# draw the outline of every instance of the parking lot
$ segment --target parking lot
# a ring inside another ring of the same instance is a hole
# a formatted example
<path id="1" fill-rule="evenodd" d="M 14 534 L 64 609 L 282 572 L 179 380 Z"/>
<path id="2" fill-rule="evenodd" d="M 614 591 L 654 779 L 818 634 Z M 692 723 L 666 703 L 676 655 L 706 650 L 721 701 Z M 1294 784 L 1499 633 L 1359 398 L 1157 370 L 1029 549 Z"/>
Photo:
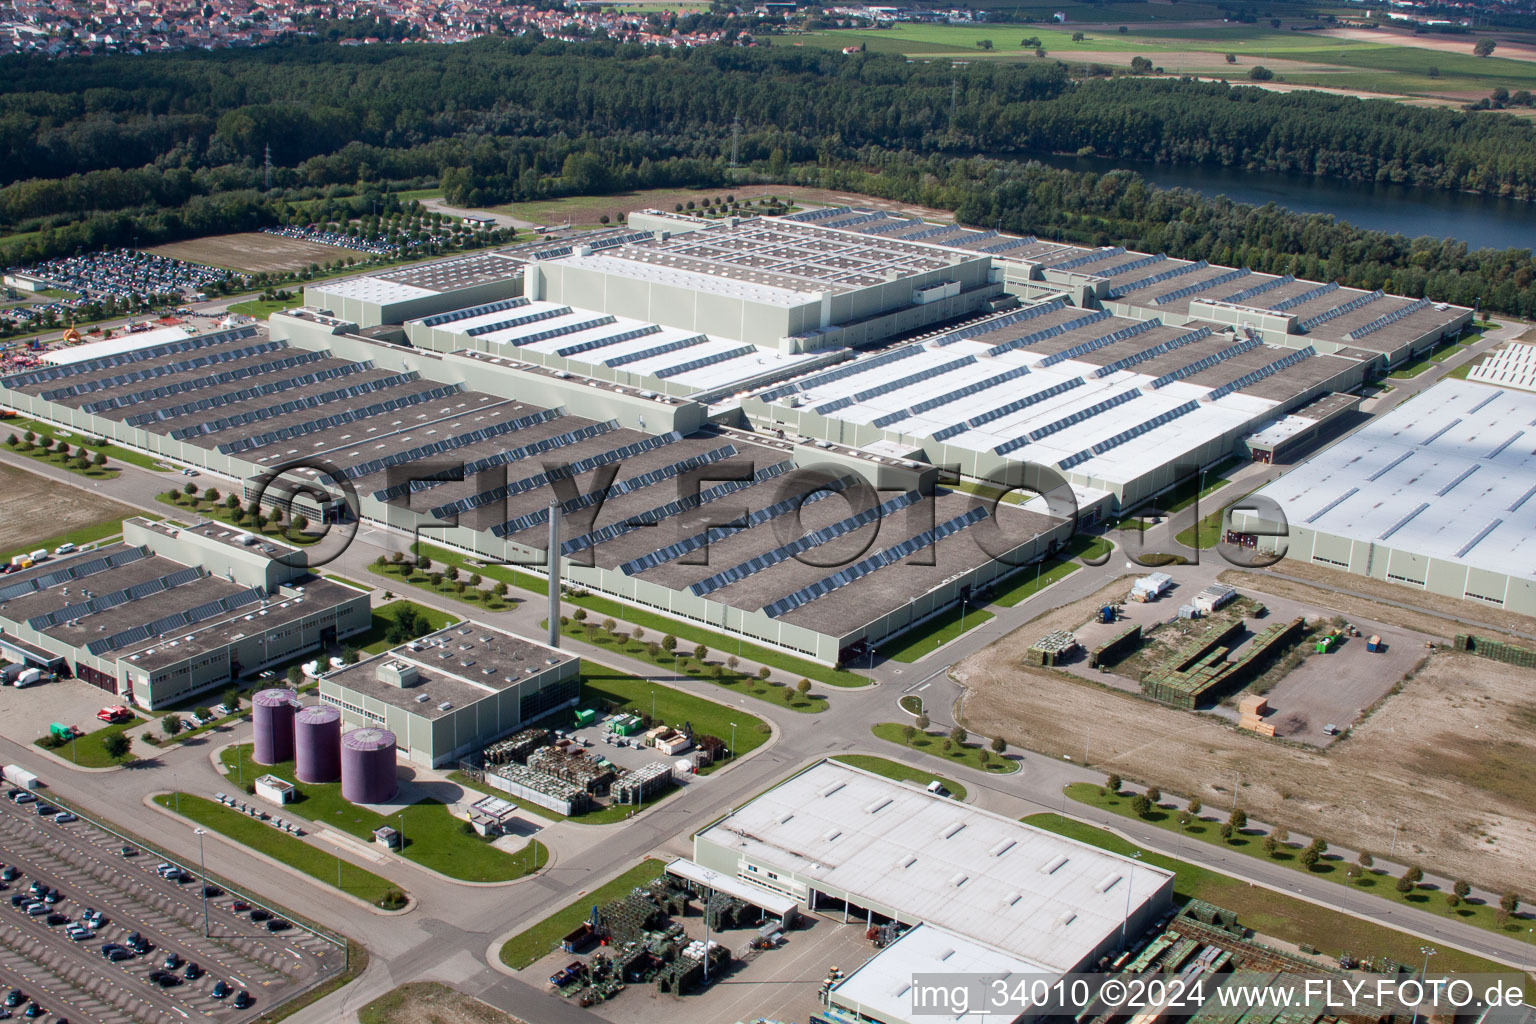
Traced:
<path id="1" fill-rule="evenodd" d="M 208 937 L 204 938 L 204 902 L 195 864 L 182 882 L 162 877 L 157 868 L 163 861 L 151 851 L 137 850 L 125 857 L 123 840 L 83 820 L 60 824 L 36 813 L 37 803 L 20 804 L 0 799 L 0 861 L 20 871 L 4 895 L 31 899 L 33 883 L 60 891 L 48 914 L 31 915 L 7 898 L 0 898 L 0 988 L 16 988 L 48 1012 L 39 1021 L 167 1024 L 199 1016 L 232 1022 L 250 1020 L 344 965 L 343 949 L 295 925 L 274 933 L 248 912 L 235 913 L 237 896 L 213 888 L 207 901 Z M 102 954 L 104 944 L 126 945 L 134 931 L 150 944 L 147 952 L 113 963 Z M 89 937 L 75 942 L 66 931 L 90 907 L 106 918 Z M 163 971 L 172 955 L 178 966 L 165 972 L 176 979 L 163 985 L 151 979 L 151 972 Z M 197 978 L 185 977 L 188 962 L 202 968 Z M 242 990 L 251 1002 L 243 1009 L 234 1006 Z M 228 992 L 222 1000 L 213 994 L 221 981 Z"/>

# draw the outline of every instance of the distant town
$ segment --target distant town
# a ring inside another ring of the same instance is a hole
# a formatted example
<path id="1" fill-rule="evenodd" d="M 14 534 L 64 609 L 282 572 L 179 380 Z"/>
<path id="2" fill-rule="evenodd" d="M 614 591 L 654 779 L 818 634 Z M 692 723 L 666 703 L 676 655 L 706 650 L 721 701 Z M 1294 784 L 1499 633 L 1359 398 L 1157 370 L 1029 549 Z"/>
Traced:
<path id="1" fill-rule="evenodd" d="M 221 49 L 257 46 L 300 36 L 319 36 L 319 24 L 374 24 L 376 33 L 340 38 L 343 45 L 367 45 L 393 41 L 457 43 L 492 34 L 538 34 L 546 38 L 581 42 L 595 38 L 660 47 L 687 47 L 724 42 L 750 46 L 752 35 L 717 27 L 689 31 L 678 27 L 674 11 L 640 16 L 604 6 L 586 5 L 563 10 L 549 6 L 468 2 L 461 0 L 349 0 L 339 3 L 319 3 L 308 0 L 203 0 L 6 0 L 0 4 L 0 55 L 27 53 L 55 57 L 97 53 L 146 53 L 193 49 Z M 764 10 L 762 22 L 781 18 Z"/>

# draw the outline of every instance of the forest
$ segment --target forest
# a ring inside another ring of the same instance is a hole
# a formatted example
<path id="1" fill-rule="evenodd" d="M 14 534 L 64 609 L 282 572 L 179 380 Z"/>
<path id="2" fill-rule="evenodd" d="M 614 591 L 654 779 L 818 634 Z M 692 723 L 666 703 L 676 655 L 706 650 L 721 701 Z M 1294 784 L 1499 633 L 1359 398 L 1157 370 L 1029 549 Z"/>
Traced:
<path id="1" fill-rule="evenodd" d="M 462 45 L 342 47 L 311 40 L 251 50 L 74 59 L 67 66 L 22 58 L 0 64 L 0 229 L 23 234 L 10 245 L 0 238 L 0 262 L 22 263 L 80 248 L 158 241 L 279 223 L 317 199 L 435 185 L 454 203 L 477 206 L 636 188 L 721 185 L 750 181 L 827 184 L 954 209 L 967 222 L 1079 241 L 1104 241 L 1409 293 L 1533 314 L 1531 252 L 1469 252 L 1457 243 L 1387 236 L 1273 208 L 1255 209 L 1149 186 L 1133 173 L 1098 175 L 1049 169 L 1027 161 L 1030 154 L 1088 152 L 1119 158 L 1234 166 L 1536 198 L 1536 127 L 1522 120 L 1304 92 L 1285 93 L 1161 78 L 1079 76 L 1061 63 L 913 63 L 888 55 L 719 47 L 664 52 L 603 42 L 575 45 L 524 38 L 489 38 Z"/>

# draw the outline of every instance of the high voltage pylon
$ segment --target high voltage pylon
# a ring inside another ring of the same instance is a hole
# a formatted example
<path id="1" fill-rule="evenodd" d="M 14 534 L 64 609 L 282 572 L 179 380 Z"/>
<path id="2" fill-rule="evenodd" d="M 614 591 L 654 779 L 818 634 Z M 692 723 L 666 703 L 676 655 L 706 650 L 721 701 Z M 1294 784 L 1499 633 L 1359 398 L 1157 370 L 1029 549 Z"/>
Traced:
<path id="1" fill-rule="evenodd" d="M 731 138 L 731 150 L 730 165 L 733 169 L 738 166 L 739 158 L 739 142 L 741 130 L 741 123 L 739 115 L 733 119 Z"/>
<path id="2" fill-rule="evenodd" d="M 270 178 L 272 166 L 270 144 L 265 145 L 264 168 L 264 189 L 270 190 Z"/>

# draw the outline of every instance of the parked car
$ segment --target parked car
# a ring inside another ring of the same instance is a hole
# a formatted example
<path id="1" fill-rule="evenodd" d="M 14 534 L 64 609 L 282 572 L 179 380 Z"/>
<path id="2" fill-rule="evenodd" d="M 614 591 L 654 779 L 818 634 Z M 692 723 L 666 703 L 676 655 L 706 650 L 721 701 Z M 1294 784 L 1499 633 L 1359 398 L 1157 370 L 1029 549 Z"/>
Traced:
<path id="1" fill-rule="evenodd" d="M 276 933 L 288 929 L 290 926 L 288 922 L 280 918 L 274 918 L 266 923 L 266 927 L 269 932 Z"/>
<path id="2" fill-rule="evenodd" d="M 205 973 L 198 963 L 192 962 L 186 965 L 183 974 L 187 980 L 196 980 Z"/>
<path id="3" fill-rule="evenodd" d="M 272 915 L 268 912 L 259 908 L 251 911 L 250 916 L 251 920 L 259 923 L 268 920 Z"/>
<path id="4" fill-rule="evenodd" d="M 248 1007 L 252 1004 L 253 1000 L 248 991 L 244 989 L 240 989 L 235 995 L 233 1006 L 236 1009 L 244 1009 Z"/>
<path id="5" fill-rule="evenodd" d="M 4 999 L 4 1006 L 14 1008 L 26 1002 L 28 997 L 20 990 L 16 988 L 12 988 L 7 993 Z"/>
<path id="6" fill-rule="evenodd" d="M 57 823 L 62 824 L 73 822 L 78 820 L 77 816 L 71 812 L 64 811 L 54 816 L 53 820 Z"/>
<path id="7" fill-rule="evenodd" d="M 220 979 L 214 986 L 210 993 L 212 998 L 220 1000 L 225 998 L 229 995 L 231 990 L 229 985 L 224 981 Z"/>

